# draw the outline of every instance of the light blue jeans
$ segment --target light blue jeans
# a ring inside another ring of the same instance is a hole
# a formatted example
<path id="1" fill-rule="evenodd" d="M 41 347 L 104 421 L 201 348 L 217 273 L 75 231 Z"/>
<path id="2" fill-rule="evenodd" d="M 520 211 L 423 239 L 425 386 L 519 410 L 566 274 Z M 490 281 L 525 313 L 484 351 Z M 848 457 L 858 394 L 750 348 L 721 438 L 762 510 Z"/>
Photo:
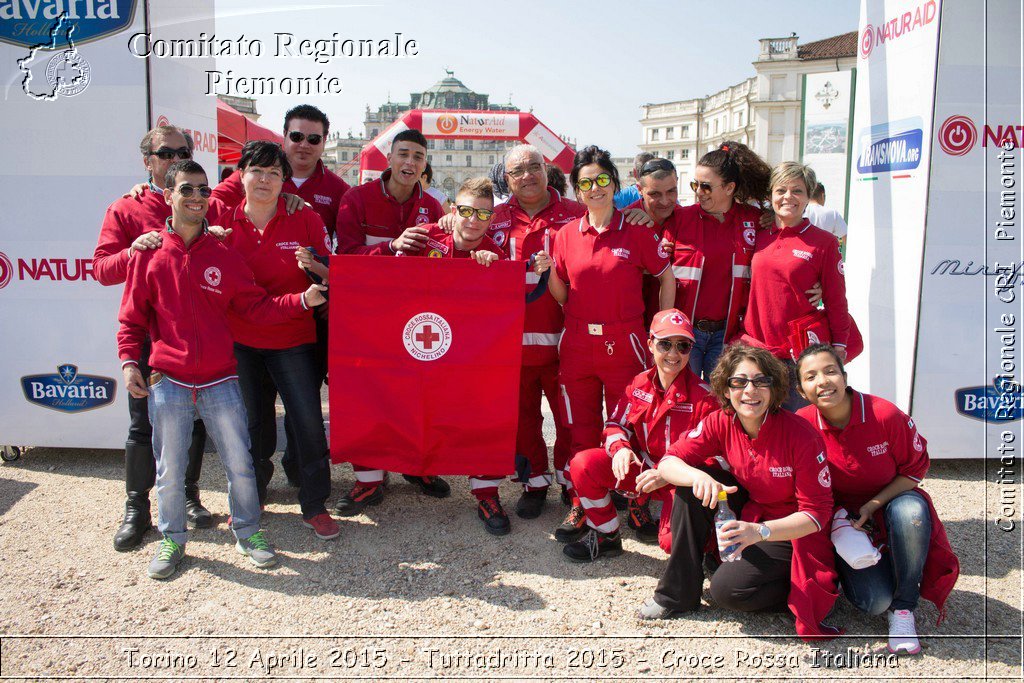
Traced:
<path id="1" fill-rule="evenodd" d="M 710 333 L 695 329 L 693 329 L 695 342 L 690 354 L 689 364 L 691 369 L 696 376 L 706 382 L 710 381 L 710 375 L 717 364 L 718 360 L 724 349 L 724 343 L 725 329 Z"/>
<path id="2" fill-rule="evenodd" d="M 184 481 L 194 421 L 202 419 L 215 444 L 228 478 L 227 486 L 233 533 L 239 539 L 244 539 L 259 531 L 260 511 L 244 405 L 237 380 L 230 380 L 196 391 L 172 382 L 165 377 L 150 388 L 149 413 L 153 429 L 153 444 L 157 470 L 158 530 L 181 545 L 187 541 Z"/>

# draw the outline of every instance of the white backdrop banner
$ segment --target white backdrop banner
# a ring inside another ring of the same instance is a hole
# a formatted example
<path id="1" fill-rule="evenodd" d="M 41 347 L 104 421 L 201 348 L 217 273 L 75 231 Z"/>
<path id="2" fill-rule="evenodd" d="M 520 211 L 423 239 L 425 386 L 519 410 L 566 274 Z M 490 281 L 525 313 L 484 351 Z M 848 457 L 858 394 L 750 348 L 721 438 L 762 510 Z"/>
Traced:
<path id="1" fill-rule="evenodd" d="M 825 185 L 827 205 L 846 217 L 849 130 L 852 116 L 853 98 L 853 71 L 843 71 L 804 75 L 804 107 L 802 127 L 803 141 L 803 162 L 814 169 L 818 179 Z"/>
<path id="2" fill-rule="evenodd" d="M 92 277 L 91 258 L 107 205 L 146 176 L 137 144 L 151 124 L 148 108 L 147 63 L 129 52 L 129 37 L 146 31 L 145 0 L 112 0 L 84 3 L 42 2 L 1 3 L 0 11 L 0 71 L 3 87 L 0 126 L 10 133 L 4 137 L 4 158 L 9 160 L 0 173 L 0 326 L 6 334 L 0 361 L 0 445 L 123 448 L 129 418 L 115 343 L 121 287 L 103 287 Z M 200 108 L 158 87 L 152 101 L 173 122 L 204 133 L 213 133 L 213 151 L 199 160 L 215 174 L 216 141 L 213 97 Z M 213 28 L 213 2 L 193 2 L 186 5 L 209 18 L 209 33 Z M 182 4 L 163 3 L 155 19 L 165 22 L 181 20 L 168 15 Z M 46 201 L 31 200 L 45 194 Z"/>
<path id="3" fill-rule="evenodd" d="M 864 335 L 866 350 L 850 367 L 850 379 L 853 386 L 893 401 L 905 410 L 910 409 L 918 319 L 932 120 L 941 4 L 936 0 L 864 0 L 861 11 L 851 172 L 849 232 L 857 236 L 848 243 L 846 271 L 850 309 Z"/>
<path id="4" fill-rule="evenodd" d="M 1009 431 L 1011 443 L 1021 439 L 1021 371 L 1022 270 L 1024 237 L 1020 228 L 1022 91 L 1021 4 L 1017 1 L 986 2 L 984 10 L 969 3 L 944 3 L 942 9 L 942 35 L 936 93 L 930 188 L 912 412 L 922 432 L 928 436 L 933 454 L 950 457 L 999 457 L 998 445 Z"/>

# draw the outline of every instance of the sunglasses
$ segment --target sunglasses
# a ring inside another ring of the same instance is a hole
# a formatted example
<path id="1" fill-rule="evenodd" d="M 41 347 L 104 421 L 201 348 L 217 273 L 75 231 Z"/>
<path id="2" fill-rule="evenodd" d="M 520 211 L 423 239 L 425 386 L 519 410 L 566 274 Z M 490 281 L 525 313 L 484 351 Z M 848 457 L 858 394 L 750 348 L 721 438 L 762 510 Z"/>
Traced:
<path id="1" fill-rule="evenodd" d="M 753 378 L 738 376 L 732 376 L 727 379 L 727 386 L 733 389 L 744 389 L 748 383 L 752 383 L 755 388 L 768 388 L 774 385 L 773 378 L 769 376 L 761 375 Z"/>
<path id="2" fill-rule="evenodd" d="M 213 189 L 206 185 L 195 187 L 186 183 L 175 189 L 182 195 L 180 196 L 187 198 L 192 196 L 196 190 L 202 198 L 209 198 L 212 194 Z"/>
<path id="3" fill-rule="evenodd" d="M 668 353 L 674 348 L 681 354 L 686 354 L 690 352 L 693 346 L 693 342 L 686 340 L 680 340 L 673 342 L 669 340 L 657 340 L 655 343 L 655 348 L 662 353 Z"/>
<path id="4" fill-rule="evenodd" d="M 315 146 L 320 144 L 323 139 L 323 135 L 319 134 L 311 134 L 305 135 L 299 131 L 292 131 L 288 133 L 288 139 L 294 143 L 300 143 L 304 139 L 311 145 Z"/>
<path id="5" fill-rule="evenodd" d="M 545 165 L 538 163 L 532 163 L 524 167 L 519 167 L 506 170 L 507 175 L 517 180 L 527 174 L 540 174 Z"/>
<path id="6" fill-rule="evenodd" d="M 162 160 L 171 160 L 176 158 L 182 160 L 189 159 L 193 156 L 187 147 L 183 147 L 175 149 L 167 147 L 162 147 L 157 150 L 149 152 L 151 156 L 156 156 Z"/>
<path id="7" fill-rule="evenodd" d="M 717 187 L 721 187 L 721 185 L 712 185 L 711 183 L 703 182 L 699 182 L 696 180 L 691 180 L 689 184 L 690 187 L 693 192 L 703 191 L 704 192 L 710 192 Z"/>
<path id="8" fill-rule="evenodd" d="M 674 164 L 670 161 L 666 159 L 654 159 L 645 163 L 641 168 L 639 175 L 640 178 L 650 174 L 661 171 L 669 171 L 675 174 L 676 170 Z"/>
<path id="9" fill-rule="evenodd" d="M 602 173 L 593 178 L 582 178 L 578 179 L 577 184 L 578 189 L 584 192 L 590 191 L 595 184 L 599 187 L 603 188 L 609 186 L 613 180 L 608 173 Z"/>
<path id="10" fill-rule="evenodd" d="M 458 215 L 463 218 L 471 218 L 475 214 L 480 221 L 486 221 L 490 220 L 494 213 L 494 210 L 480 209 L 464 205 L 457 205 L 456 208 Z"/>

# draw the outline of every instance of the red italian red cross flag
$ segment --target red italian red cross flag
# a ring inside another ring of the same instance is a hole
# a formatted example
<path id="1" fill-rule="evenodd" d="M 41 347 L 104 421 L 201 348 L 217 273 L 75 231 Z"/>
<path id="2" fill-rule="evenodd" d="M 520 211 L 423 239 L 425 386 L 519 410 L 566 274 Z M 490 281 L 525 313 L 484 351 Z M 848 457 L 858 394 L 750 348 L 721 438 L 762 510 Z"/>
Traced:
<path id="1" fill-rule="evenodd" d="M 348 462 L 379 469 L 413 475 L 509 474 L 513 473 L 524 310 L 522 263 L 502 261 L 485 268 L 472 260 L 341 255 L 331 257 L 329 364 L 330 444 L 332 463 Z"/>

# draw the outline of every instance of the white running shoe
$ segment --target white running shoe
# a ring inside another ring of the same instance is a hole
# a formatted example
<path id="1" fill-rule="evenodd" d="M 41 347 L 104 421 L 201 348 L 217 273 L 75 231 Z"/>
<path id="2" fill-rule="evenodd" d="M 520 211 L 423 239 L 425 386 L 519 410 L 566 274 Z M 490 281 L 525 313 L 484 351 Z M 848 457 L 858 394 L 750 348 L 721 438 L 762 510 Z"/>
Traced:
<path id="1" fill-rule="evenodd" d="M 896 610 L 887 612 L 889 624 L 888 651 L 894 654 L 917 654 L 922 650 L 917 636 L 915 618 L 912 610 Z"/>

